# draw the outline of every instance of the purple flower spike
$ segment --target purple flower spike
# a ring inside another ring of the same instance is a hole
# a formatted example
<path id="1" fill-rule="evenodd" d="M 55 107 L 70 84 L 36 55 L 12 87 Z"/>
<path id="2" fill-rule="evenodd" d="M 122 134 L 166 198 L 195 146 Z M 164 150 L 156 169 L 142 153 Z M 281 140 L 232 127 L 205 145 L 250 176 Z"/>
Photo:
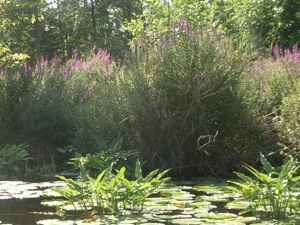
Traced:
<path id="1" fill-rule="evenodd" d="M 280 55 L 280 48 L 278 44 L 276 43 L 275 47 L 274 48 L 274 53 L 276 56 Z"/>
<path id="2" fill-rule="evenodd" d="M 96 44 L 94 44 L 92 48 L 93 51 L 95 52 L 97 48 Z"/>
<path id="3" fill-rule="evenodd" d="M 195 75 L 193 78 L 193 83 L 196 83 L 198 79 L 198 75 Z"/>
<path id="4" fill-rule="evenodd" d="M 260 94 L 262 95 L 264 92 L 265 87 L 263 83 L 260 83 Z"/>
<path id="5" fill-rule="evenodd" d="M 296 43 L 294 46 L 293 44 L 292 51 L 294 53 L 298 53 L 298 49 L 299 51 L 298 46 Z"/>

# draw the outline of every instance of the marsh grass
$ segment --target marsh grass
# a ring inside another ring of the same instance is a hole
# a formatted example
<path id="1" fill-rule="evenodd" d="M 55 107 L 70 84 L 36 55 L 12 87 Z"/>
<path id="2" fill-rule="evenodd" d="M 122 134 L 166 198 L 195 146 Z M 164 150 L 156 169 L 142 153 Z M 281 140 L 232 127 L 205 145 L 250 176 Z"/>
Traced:
<path id="1" fill-rule="evenodd" d="M 245 66 L 245 62 L 239 51 L 234 48 L 230 39 L 221 36 L 215 30 L 203 31 L 193 31 L 186 20 L 179 20 L 167 36 L 158 41 L 155 46 L 148 47 L 143 44 L 143 37 L 135 48 L 130 61 L 124 72 L 124 91 L 128 103 L 127 107 L 130 114 L 130 118 L 139 146 L 143 158 L 147 160 L 150 168 L 161 166 L 173 168 L 174 174 L 188 173 L 192 168 L 199 173 L 204 169 L 216 174 L 221 172 L 221 168 L 214 167 L 217 163 L 224 169 L 227 158 L 214 158 L 221 153 L 218 146 L 223 145 L 222 152 L 226 151 L 230 157 L 237 153 L 228 146 L 224 146 L 224 139 L 229 139 L 238 134 L 234 134 L 234 126 L 238 128 L 242 109 L 236 87 Z M 145 43 L 151 42 L 146 39 Z"/>

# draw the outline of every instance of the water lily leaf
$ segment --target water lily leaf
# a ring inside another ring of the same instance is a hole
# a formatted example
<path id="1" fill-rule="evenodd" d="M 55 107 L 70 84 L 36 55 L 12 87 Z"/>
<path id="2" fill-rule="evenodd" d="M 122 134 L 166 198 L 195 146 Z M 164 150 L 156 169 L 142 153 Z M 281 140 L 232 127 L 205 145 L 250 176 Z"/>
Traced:
<path id="1" fill-rule="evenodd" d="M 230 202 L 226 204 L 226 208 L 229 209 L 244 209 L 248 207 L 249 206 L 249 202 L 244 200 L 237 200 Z"/>
<path id="2" fill-rule="evenodd" d="M 208 193 L 207 194 L 221 193 L 224 191 L 221 191 L 219 187 L 213 186 L 194 186 L 194 188 L 192 188 L 196 191 L 200 191 Z"/>
<path id="3" fill-rule="evenodd" d="M 76 225 L 97 225 L 106 224 L 106 223 L 99 221 L 89 221 L 91 222 L 85 221 L 76 221 Z"/>
<path id="4" fill-rule="evenodd" d="M 181 214 L 175 215 L 165 215 L 161 214 L 156 216 L 159 218 L 168 220 L 170 219 L 185 218 L 191 218 L 192 216 L 187 214 L 185 215 Z"/>
<path id="5" fill-rule="evenodd" d="M 194 200 L 183 200 L 185 201 L 179 200 L 174 200 L 176 201 L 172 201 L 172 204 L 181 208 L 185 208 L 190 206 L 190 203 L 194 202 L 192 201 Z"/>
<path id="6" fill-rule="evenodd" d="M 41 191 L 25 191 L 19 194 L 13 194 L 12 197 L 15 198 L 23 199 L 28 198 L 40 198 L 38 197 L 42 196 L 43 192 Z"/>
<path id="7" fill-rule="evenodd" d="M 232 213 L 216 213 L 211 212 L 207 213 L 198 213 L 194 215 L 195 217 L 209 219 L 229 219 L 237 217 L 237 215 Z"/>
<path id="8" fill-rule="evenodd" d="M 0 200 L 10 199 L 13 197 L 5 194 L 3 194 L 1 193 L 0 198 Z"/>
<path id="9" fill-rule="evenodd" d="M 43 200 L 41 203 L 41 205 L 43 205 L 51 207 L 59 206 L 63 205 L 68 201 L 64 200 L 56 199 L 57 200 L 46 201 L 48 200 Z"/>
<path id="10" fill-rule="evenodd" d="M 214 194 L 216 195 L 206 196 L 202 196 L 202 197 L 205 201 L 214 202 L 228 202 L 229 200 L 227 195 L 221 194 Z"/>
<path id="11" fill-rule="evenodd" d="M 45 220 L 36 221 L 38 222 L 35 224 L 40 225 L 74 225 L 75 221 L 68 220 L 66 221 L 61 221 L 57 219 L 47 219 Z"/>
<path id="12" fill-rule="evenodd" d="M 153 210 L 161 212 L 162 211 L 171 211 L 178 210 L 179 208 L 175 206 L 171 205 L 154 205 L 152 206 L 145 206 L 145 210 Z"/>
<path id="13" fill-rule="evenodd" d="M 175 219 L 171 220 L 171 222 L 172 224 L 185 225 L 203 224 L 207 224 L 205 223 L 201 220 L 197 218 L 182 218 L 180 219 Z"/>
<path id="14" fill-rule="evenodd" d="M 194 202 L 190 203 L 190 206 L 194 207 L 192 206 L 196 207 L 209 206 L 212 205 L 210 204 L 212 203 L 207 201 L 204 201 L 200 202 Z"/>
<path id="15" fill-rule="evenodd" d="M 164 225 L 164 223 L 154 223 L 148 222 L 150 223 L 147 222 L 145 223 L 139 223 L 139 225 Z"/>

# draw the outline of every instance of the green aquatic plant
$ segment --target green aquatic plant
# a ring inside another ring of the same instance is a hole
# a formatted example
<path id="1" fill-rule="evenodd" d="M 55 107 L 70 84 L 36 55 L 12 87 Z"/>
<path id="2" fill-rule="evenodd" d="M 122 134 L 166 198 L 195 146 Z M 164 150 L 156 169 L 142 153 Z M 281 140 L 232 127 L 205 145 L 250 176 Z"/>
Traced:
<path id="1" fill-rule="evenodd" d="M 14 144 L 15 145 L 8 145 L 3 148 L 0 152 L 0 178 L 5 179 L 13 179 L 16 177 L 20 178 L 21 174 L 22 171 L 20 170 L 21 166 L 25 163 L 26 160 L 31 159 L 26 149 L 28 145 L 22 144 L 18 145 Z"/>
<path id="2" fill-rule="evenodd" d="M 136 180 L 130 180 L 125 177 L 126 168 L 122 167 L 120 170 L 116 170 L 116 173 L 113 172 L 113 163 L 104 170 L 95 178 L 91 177 L 86 169 L 84 162 L 79 163 L 80 173 L 80 180 L 76 180 L 62 176 L 56 176 L 60 179 L 66 182 L 67 186 L 66 188 L 58 187 L 53 188 L 53 190 L 59 193 L 67 200 L 66 204 L 72 204 L 74 208 L 77 212 L 79 207 L 83 212 L 97 212 L 98 214 L 111 213 L 120 213 L 124 210 L 130 209 L 133 212 L 138 212 L 142 210 L 146 198 L 152 194 L 167 181 L 171 178 L 168 177 L 162 178 L 169 170 L 165 170 L 159 173 L 158 169 L 154 170 L 144 177 L 142 174 L 140 162 L 137 160 L 135 168 L 135 176 Z"/>
<path id="3" fill-rule="evenodd" d="M 122 143 L 123 145 L 122 139 L 115 139 L 109 146 L 105 143 L 101 143 L 99 139 L 94 141 L 97 143 L 96 150 L 91 154 L 89 153 L 84 156 L 82 156 L 79 152 L 75 152 L 75 156 L 71 158 L 68 163 L 74 166 L 72 167 L 77 170 L 80 169 L 81 164 L 83 163 L 88 173 L 91 177 L 95 177 L 105 169 L 111 164 L 114 164 L 115 169 L 118 169 L 124 166 L 124 167 L 128 168 L 128 166 L 133 164 L 137 158 L 138 151 L 134 150 L 126 150 L 122 149 Z M 127 174 L 133 174 L 134 167 L 127 172 Z"/>
<path id="4" fill-rule="evenodd" d="M 260 155 L 260 160 L 263 166 L 264 173 L 259 171 L 250 165 L 243 166 L 255 177 L 253 178 L 242 173 L 236 172 L 235 173 L 242 181 L 228 181 L 236 186 L 230 186 L 227 188 L 239 193 L 249 202 L 249 206 L 245 210 L 241 210 L 241 214 L 251 211 L 256 218 L 270 219 L 268 218 L 282 219 L 287 217 L 287 215 L 296 213 L 297 207 L 299 210 L 299 192 L 297 192 L 297 184 L 300 180 L 300 176 L 297 175 L 297 171 L 300 167 L 298 162 L 292 159 L 289 160 L 279 168 L 274 168 L 268 161 L 262 153 Z"/>

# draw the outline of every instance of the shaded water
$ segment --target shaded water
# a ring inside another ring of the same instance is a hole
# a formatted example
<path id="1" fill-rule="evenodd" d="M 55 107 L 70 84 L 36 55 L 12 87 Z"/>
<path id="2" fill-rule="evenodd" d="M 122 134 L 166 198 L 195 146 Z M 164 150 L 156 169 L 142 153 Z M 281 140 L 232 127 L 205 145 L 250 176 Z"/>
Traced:
<path id="1" fill-rule="evenodd" d="M 40 198 L 17 199 L 11 198 L 13 199 L 4 199 L 0 200 L 0 220 L 2 224 L 25 225 L 35 225 L 37 221 L 47 219 L 59 219 L 60 217 L 55 214 L 55 209 L 45 206 L 41 205 L 41 201 L 45 198 L 39 197 Z"/>

